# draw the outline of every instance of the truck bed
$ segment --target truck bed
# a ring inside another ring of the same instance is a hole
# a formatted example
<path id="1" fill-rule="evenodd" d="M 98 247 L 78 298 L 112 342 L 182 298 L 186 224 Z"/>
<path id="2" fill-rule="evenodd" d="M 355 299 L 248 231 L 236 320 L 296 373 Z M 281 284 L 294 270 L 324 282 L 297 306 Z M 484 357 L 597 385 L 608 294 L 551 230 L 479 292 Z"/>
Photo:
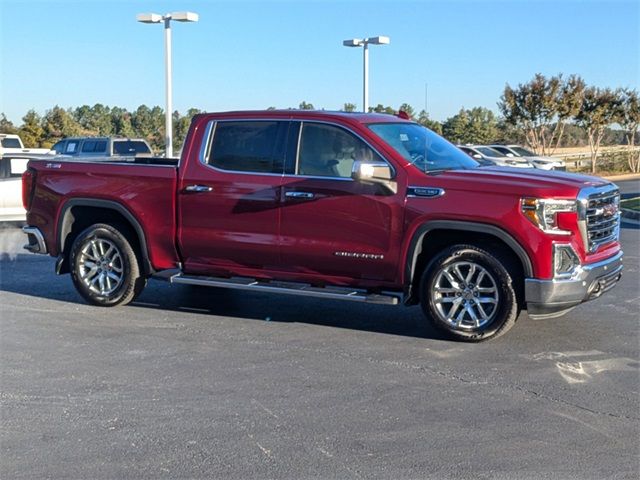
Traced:
<path id="1" fill-rule="evenodd" d="M 101 202 L 117 204 L 132 216 L 146 233 L 150 262 L 157 269 L 174 268 L 179 259 L 175 248 L 176 214 L 177 159 L 143 157 L 111 158 L 102 161 L 60 160 L 53 158 L 46 160 L 31 160 L 28 167 L 35 172 L 37 180 L 30 217 L 37 217 L 37 223 L 41 225 L 51 254 L 58 255 L 60 247 L 58 240 L 63 217 L 70 208 L 79 208 L 87 198 L 94 207 L 99 207 Z"/>

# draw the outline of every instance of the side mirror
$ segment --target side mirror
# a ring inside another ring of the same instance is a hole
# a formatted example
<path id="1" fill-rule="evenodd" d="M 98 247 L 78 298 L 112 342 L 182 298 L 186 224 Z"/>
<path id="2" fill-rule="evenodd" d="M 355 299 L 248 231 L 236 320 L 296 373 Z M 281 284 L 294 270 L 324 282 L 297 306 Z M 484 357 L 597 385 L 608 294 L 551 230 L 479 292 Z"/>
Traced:
<path id="1" fill-rule="evenodd" d="M 515 155 L 511 153 L 507 153 L 506 156 L 511 158 L 515 157 Z"/>
<path id="2" fill-rule="evenodd" d="M 475 159 L 481 159 L 483 158 L 480 154 L 476 153 L 471 156 Z"/>
<path id="3" fill-rule="evenodd" d="M 381 162 L 366 162 L 356 160 L 353 164 L 351 178 L 358 182 L 372 184 L 378 184 L 383 186 L 389 191 L 393 193 L 397 193 L 397 185 L 392 179 L 392 172 L 391 168 L 388 164 Z"/>

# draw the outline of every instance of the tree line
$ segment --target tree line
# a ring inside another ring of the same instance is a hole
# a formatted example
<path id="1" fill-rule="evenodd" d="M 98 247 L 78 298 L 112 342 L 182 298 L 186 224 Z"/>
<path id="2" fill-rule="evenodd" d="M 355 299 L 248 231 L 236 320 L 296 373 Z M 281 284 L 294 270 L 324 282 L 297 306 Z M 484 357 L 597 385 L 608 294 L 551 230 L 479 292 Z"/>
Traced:
<path id="1" fill-rule="evenodd" d="M 596 172 L 598 154 L 602 145 L 629 145 L 628 162 L 632 172 L 640 172 L 640 154 L 633 148 L 638 142 L 638 132 L 640 125 L 640 102 L 636 90 L 621 88 L 614 89 L 589 86 L 577 74 L 565 77 L 561 74 L 549 77 L 537 73 L 531 81 L 512 87 L 507 84 L 497 104 L 500 117 L 486 107 L 461 108 L 458 113 L 441 122 L 431 119 L 424 109 L 418 112 L 408 102 L 395 107 L 379 104 L 370 108 L 371 112 L 394 114 L 402 110 L 413 120 L 442 135 L 455 144 L 523 143 L 541 155 L 551 155 L 561 146 L 588 146 L 591 153 L 591 171 Z M 22 119 L 22 124 L 17 126 L 7 119 L 4 113 L 0 114 L 0 133 L 18 133 L 27 147 L 49 147 L 62 138 L 70 136 L 116 136 L 145 138 L 157 153 L 164 150 L 164 111 L 160 106 L 149 107 L 143 104 L 131 112 L 124 108 L 97 104 L 65 109 L 56 105 L 42 116 L 30 109 Z M 184 115 L 177 111 L 173 112 L 174 146 L 178 152 L 186 136 L 191 118 L 201 110 L 192 107 Z M 357 111 L 357 105 L 345 102 L 340 110 L 348 112 Z M 315 109 L 313 104 L 302 100 L 297 109 Z"/>
<path id="2" fill-rule="evenodd" d="M 74 136 L 115 136 L 133 138 L 145 138 L 156 153 L 164 150 L 165 117 L 163 109 L 159 106 L 149 107 L 143 104 L 132 112 L 120 107 L 110 107 L 98 103 L 93 106 L 84 105 L 76 108 L 65 109 L 56 105 L 41 116 L 34 110 L 29 110 L 23 118 L 21 126 L 16 126 L 6 118 L 4 113 L 0 114 L 0 133 L 18 133 L 26 147 L 50 147 L 62 138 Z M 192 107 L 183 115 L 176 110 L 173 114 L 174 143 L 179 150 L 184 142 L 192 117 L 201 111 Z"/>

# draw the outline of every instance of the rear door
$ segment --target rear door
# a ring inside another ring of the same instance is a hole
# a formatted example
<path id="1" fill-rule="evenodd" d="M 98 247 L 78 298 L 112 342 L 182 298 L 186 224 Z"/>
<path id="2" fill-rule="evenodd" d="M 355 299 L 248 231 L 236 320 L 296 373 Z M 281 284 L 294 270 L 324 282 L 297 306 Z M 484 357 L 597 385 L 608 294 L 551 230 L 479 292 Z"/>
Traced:
<path id="1" fill-rule="evenodd" d="M 270 120 L 230 120 L 210 121 L 206 126 L 198 158 L 190 157 L 179 184 L 178 203 L 180 224 L 179 233 L 179 246 L 184 262 L 184 270 L 188 273 L 257 276 L 264 270 L 276 268 L 279 262 L 278 243 L 280 188 L 283 173 L 289 121 Z"/>
<path id="2" fill-rule="evenodd" d="M 402 235 L 403 207 L 406 188 L 398 182 L 398 193 L 386 192 L 383 187 L 356 182 L 350 177 L 354 160 L 383 162 L 387 161 L 360 137 L 342 126 L 317 122 L 302 122 L 297 159 L 292 171 L 287 172 L 283 180 L 281 225 L 282 269 L 316 280 L 324 278 L 331 282 L 341 281 L 335 277 L 343 277 L 346 283 L 360 283 L 364 280 L 395 281 Z"/>

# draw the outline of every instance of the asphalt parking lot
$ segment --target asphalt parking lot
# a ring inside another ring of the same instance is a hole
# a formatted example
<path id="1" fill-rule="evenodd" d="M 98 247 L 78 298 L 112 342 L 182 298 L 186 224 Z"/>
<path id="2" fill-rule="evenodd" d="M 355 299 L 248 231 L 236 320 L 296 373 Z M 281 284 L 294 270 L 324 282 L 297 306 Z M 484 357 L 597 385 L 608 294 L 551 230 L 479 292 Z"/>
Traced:
<path id="1" fill-rule="evenodd" d="M 640 333 L 638 316 L 640 299 L 640 229 L 626 224 L 620 236 L 625 250 L 625 275 L 614 291 L 558 319 L 534 322 L 523 315 L 509 334 L 492 342 L 476 345 L 448 342 L 425 325 L 419 308 L 385 307 L 232 291 L 178 287 L 154 280 L 134 305 L 111 309 L 89 307 L 74 291 L 69 276 L 55 277 L 52 258 L 21 253 L 22 235 L 15 229 L 0 229 L 0 478 L 8 478 L 469 478 L 637 478 L 640 473 Z"/>

